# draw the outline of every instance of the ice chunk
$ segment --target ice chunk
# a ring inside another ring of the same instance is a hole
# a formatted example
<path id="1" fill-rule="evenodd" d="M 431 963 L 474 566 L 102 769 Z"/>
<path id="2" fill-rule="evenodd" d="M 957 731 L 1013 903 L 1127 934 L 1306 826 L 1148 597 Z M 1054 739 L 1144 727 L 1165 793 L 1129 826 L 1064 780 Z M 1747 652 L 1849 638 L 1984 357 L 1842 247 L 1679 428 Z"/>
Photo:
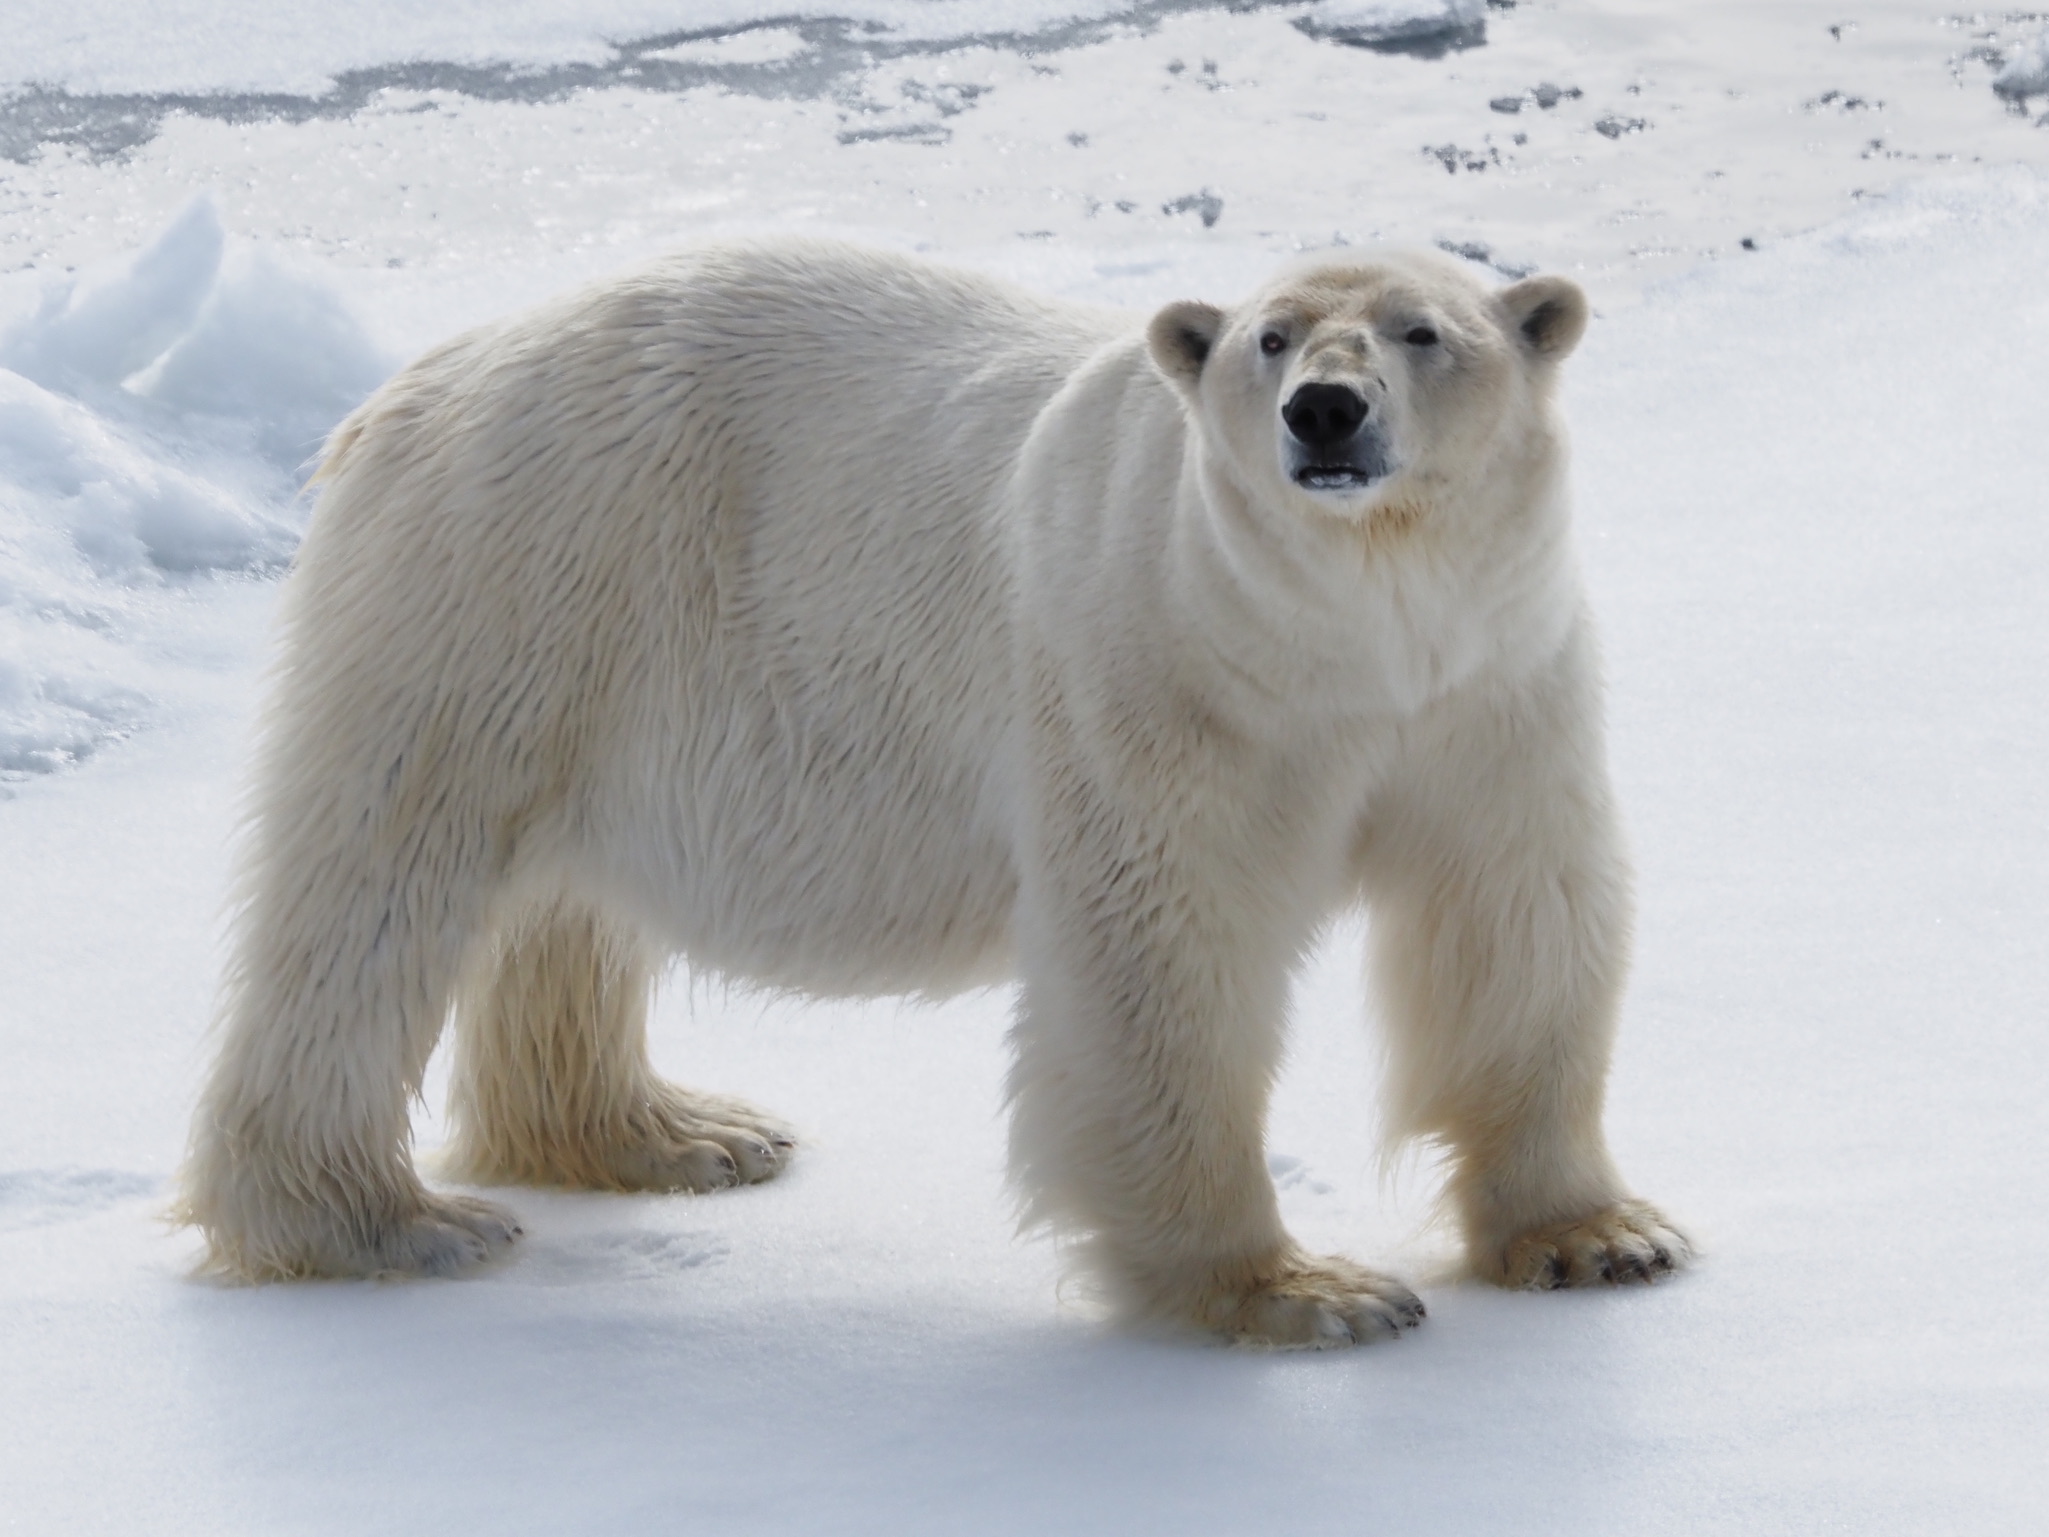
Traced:
<path id="1" fill-rule="evenodd" d="M 131 261 L 81 279 L 72 279 L 49 289 L 36 313 L 0 337 L 0 365 L 40 384 L 70 392 L 95 384 L 112 386 L 149 364 L 192 324 L 213 286 L 225 240 L 214 204 L 204 197 L 193 200 L 151 245 Z"/>
<path id="2" fill-rule="evenodd" d="M 1314 10 L 1296 20 L 1297 27 L 1313 36 L 1381 51 L 1419 53 L 1433 58 L 1451 49 L 1475 46 L 1485 41 L 1486 0 L 1321 0 Z"/>
<path id="3" fill-rule="evenodd" d="M 252 451 L 272 468 L 289 472 L 305 464 L 329 429 L 390 371 L 390 366 L 340 299 L 324 284 L 298 275 L 258 249 L 225 252 L 226 241 L 213 202 L 202 195 L 187 206 L 156 241 L 134 259 L 54 286 L 35 313 L 0 336 L 0 366 L 58 393 L 82 400 L 101 414 L 158 428 L 184 426 L 233 449 Z M 134 401 L 148 401 L 158 411 L 132 411 Z"/>
<path id="4" fill-rule="evenodd" d="M 321 284 L 295 274 L 259 250 L 234 253 L 190 327 L 151 367 L 129 382 L 137 394 L 182 415 L 200 414 L 245 422 L 254 448 L 268 462 L 288 471 L 303 465 L 318 449 L 326 433 L 390 373 L 390 365 L 336 295 Z"/>
<path id="5" fill-rule="evenodd" d="M 2016 48 L 1992 81 L 1994 91 L 2010 101 L 2020 103 L 2032 96 L 2049 95 L 2049 31 L 2044 31 L 2031 41 Z"/>

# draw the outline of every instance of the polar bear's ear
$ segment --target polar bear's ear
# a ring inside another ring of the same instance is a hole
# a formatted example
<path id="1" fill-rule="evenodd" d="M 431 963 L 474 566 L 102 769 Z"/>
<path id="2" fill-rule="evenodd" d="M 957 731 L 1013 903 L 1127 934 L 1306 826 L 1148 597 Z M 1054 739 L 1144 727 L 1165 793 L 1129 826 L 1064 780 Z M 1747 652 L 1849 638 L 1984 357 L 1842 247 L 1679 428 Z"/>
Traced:
<path id="1" fill-rule="evenodd" d="M 1215 306 L 1195 301 L 1178 301 L 1158 311 L 1148 326 L 1148 347 L 1157 366 L 1176 385 L 1187 390 L 1195 385 L 1222 329 L 1225 319 L 1224 312 Z"/>
<path id="2" fill-rule="evenodd" d="M 1525 279 L 1501 291 L 1495 298 L 1507 329 L 1535 355 L 1554 363 L 1568 355 L 1582 338 L 1588 322 L 1589 306 L 1583 291 L 1567 277 L 1548 275 Z"/>

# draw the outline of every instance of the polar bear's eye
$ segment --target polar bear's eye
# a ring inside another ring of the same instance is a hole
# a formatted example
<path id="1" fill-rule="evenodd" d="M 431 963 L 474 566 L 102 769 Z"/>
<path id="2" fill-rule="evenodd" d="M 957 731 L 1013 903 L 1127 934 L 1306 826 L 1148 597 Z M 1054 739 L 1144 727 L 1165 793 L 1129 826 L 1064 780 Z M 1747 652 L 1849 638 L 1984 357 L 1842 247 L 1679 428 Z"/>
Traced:
<path id="1" fill-rule="evenodd" d="M 1286 337 L 1278 330 L 1269 330 L 1262 335 L 1260 341 L 1261 351 L 1268 356 L 1278 355 L 1286 347 Z"/>
<path id="2" fill-rule="evenodd" d="M 1405 337 L 1407 343 L 1414 346 L 1427 347 L 1436 345 L 1439 340 L 1438 332 L 1426 325 L 1419 325 L 1409 330 Z"/>

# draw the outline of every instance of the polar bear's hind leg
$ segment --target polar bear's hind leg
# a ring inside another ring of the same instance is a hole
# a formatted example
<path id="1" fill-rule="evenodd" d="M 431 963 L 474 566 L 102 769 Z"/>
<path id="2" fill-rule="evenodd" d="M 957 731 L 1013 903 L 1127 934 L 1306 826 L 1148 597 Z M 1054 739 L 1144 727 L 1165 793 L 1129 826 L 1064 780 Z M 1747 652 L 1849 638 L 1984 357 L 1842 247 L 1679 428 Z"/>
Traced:
<path id="1" fill-rule="evenodd" d="M 638 935 L 585 906 L 564 902 L 532 908 L 502 934 L 459 995 L 452 1101 L 457 1134 L 443 1166 L 451 1176 L 479 1184 L 515 1183 L 620 1190 L 702 1191 L 768 1179 L 781 1170 L 795 1146 L 794 1136 L 771 1117 L 739 1101 L 689 1091 L 656 1077 L 647 1057 L 646 1016 L 656 961 Z"/>
<path id="2" fill-rule="evenodd" d="M 270 781 L 294 783 L 301 796 L 295 816 L 272 801 L 261 809 L 236 958 L 228 974 L 220 1049 L 197 1115 L 175 1212 L 207 1235 L 207 1269 L 248 1282 L 295 1278 L 452 1274 L 505 1251 L 521 1233 L 513 1214 L 476 1198 L 438 1194 L 422 1187 L 410 1157 L 407 1109 L 438 1037 L 472 924 L 487 907 L 491 864 L 472 817 L 456 813 L 395 836 L 381 811 L 348 798 L 345 786 L 363 775 L 315 775 L 289 753 L 320 732 L 289 715 L 277 731 Z"/>

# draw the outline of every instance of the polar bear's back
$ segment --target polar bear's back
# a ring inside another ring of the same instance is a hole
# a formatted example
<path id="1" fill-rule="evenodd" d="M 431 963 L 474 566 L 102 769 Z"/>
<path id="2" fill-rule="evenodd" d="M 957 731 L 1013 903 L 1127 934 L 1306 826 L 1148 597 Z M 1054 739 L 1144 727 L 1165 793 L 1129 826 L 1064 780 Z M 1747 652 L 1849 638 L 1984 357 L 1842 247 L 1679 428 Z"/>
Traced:
<path id="1" fill-rule="evenodd" d="M 1126 316 L 1046 303 L 977 276 L 836 245 L 779 241 L 692 251 L 438 350 L 395 380 L 336 434 L 322 503 L 295 579 L 273 757 L 291 757 L 293 738 L 345 736 L 367 774 L 398 737 L 428 729 L 479 762 L 444 764 L 442 774 L 490 787 L 483 823 L 519 829 L 511 860 L 526 878 L 601 886 L 703 964 L 824 992 L 955 986 L 999 965 L 1013 891 L 1005 752 L 1010 644 L 1001 493 L 1037 412 L 1089 354 L 1134 326 Z"/>

